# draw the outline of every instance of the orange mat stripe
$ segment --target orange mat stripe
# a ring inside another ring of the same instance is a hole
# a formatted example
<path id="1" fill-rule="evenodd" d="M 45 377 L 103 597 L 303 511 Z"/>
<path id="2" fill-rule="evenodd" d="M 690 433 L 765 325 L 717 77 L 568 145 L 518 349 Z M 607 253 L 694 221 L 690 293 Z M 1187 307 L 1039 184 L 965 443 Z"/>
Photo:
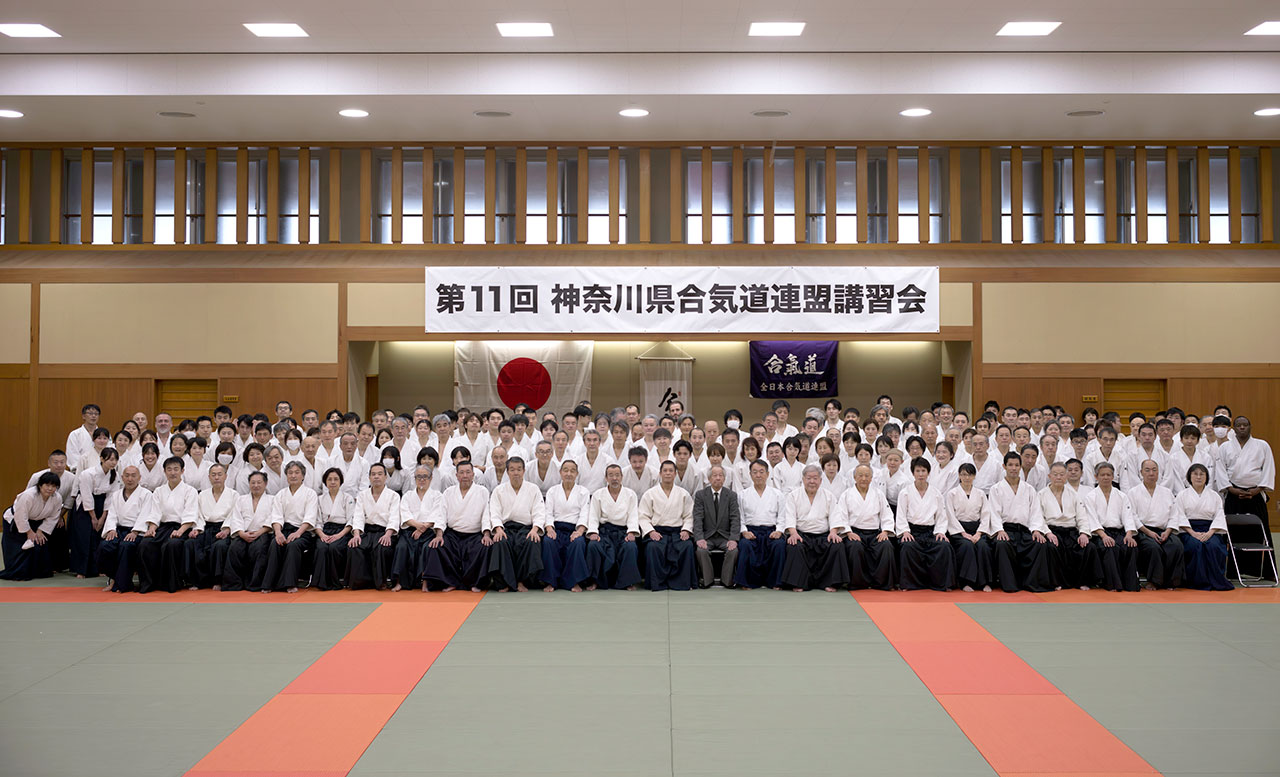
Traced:
<path id="1" fill-rule="evenodd" d="M 281 692 L 262 707 L 185 774 L 190 777 L 337 777 L 350 771 L 484 595 L 465 592 L 424 596 L 419 592 L 416 604 L 408 601 L 382 604 Z M 351 592 L 360 595 L 354 601 L 368 601 L 363 592 Z M 329 598 L 326 591 L 324 601 L 343 601 Z"/>
<path id="2" fill-rule="evenodd" d="M 1159 772 L 954 604 L 927 602 L 915 603 L 863 602 L 864 610 L 996 772 L 1005 777 L 1026 773 L 1042 775 L 1153 775 Z M 1027 728 L 1027 721 L 1048 722 L 1040 729 Z"/>

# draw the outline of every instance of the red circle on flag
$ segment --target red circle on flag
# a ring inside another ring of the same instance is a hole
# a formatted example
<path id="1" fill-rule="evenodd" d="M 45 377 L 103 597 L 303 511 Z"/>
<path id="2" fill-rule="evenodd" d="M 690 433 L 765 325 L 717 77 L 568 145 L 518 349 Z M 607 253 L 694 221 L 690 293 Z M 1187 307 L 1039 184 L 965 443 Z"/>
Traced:
<path id="1" fill-rule="evenodd" d="M 513 409 L 517 404 L 524 403 L 535 409 L 541 408 L 548 401 L 551 391 L 551 377 L 545 367 L 534 359 L 522 357 L 509 361 L 499 372 L 496 385 L 499 396 L 506 406 Z"/>

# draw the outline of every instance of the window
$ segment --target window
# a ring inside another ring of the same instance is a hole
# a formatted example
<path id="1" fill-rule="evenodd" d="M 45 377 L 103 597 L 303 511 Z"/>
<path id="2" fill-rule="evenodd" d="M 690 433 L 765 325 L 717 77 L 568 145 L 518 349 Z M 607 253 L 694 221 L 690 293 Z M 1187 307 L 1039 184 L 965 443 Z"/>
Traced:
<path id="1" fill-rule="evenodd" d="M 557 229 L 559 236 L 559 244 L 570 244 L 577 241 L 579 222 L 578 162 L 576 149 L 559 149 L 558 165 L 557 195 L 558 211 Z"/>
<path id="2" fill-rule="evenodd" d="M 1168 229 L 1166 163 L 1163 148 L 1148 149 L 1146 166 L 1147 204 L 1147 243 L 1163 244 L 1168 242 Z"/>
<path id="3" fill-rule="evenodd" d="M 526 161 L 526 244 L 547 244 L 547 230 L 548 215 L 547 200 L 547 181 L 548 169 L 545 149 L 528 149 Z"/>
<path id="4" fill-rule="evenodd" d="M 764 178 L 763 151 L 758 149 L 748 149 L 745 153 L 745 173 L 746 189 L 745 193 L 746 207 L 745 215 L 746 243 L 764 244 L 764 207 L 763 182 Z"/>
<path id="5" fill-rule="evenodd" d="M 726 244 L 732 242 L 732 211 L 731 192 L 732 172 L 731 151 L 727 149 L 713 149 L 711 164 L 711 244 Z M 685 235 L 687 244 L 699 244 L 703 242 L 703 158 L 701 149 L 689 149 L 686 165 L 686 204 Z"/>
<path id="6" fill-rule="evenodd" d="M 825 243 L 827 239 L 826 230 L 826 213 L 828 205 L 826 198 L 826 178 L 827 170 L 825 148 L 806 149 L 805 202 L 805 233 L 806 243 Z"/>
<path id="7" fill-rule="evenodd" d="M 451 149 L 435 149 L 433 181 L 434 191 L 433 242 L 437 244 L 453 244 L 454 167 Z"/>
<path id="8" fill-rule="evenodd" d="M 857 238 L 857 184 L 856 151 L 852 148 L 837 148 L 836 157 L 836 242 L 843 244 L 855 243 Z"/>
<path id="9" fill-rule="evenodd" d="M 778 147 L 774 154 L 774 244 L 794 244 L 796 240 L 795 163 L 794 149 Z"/>
<path id="10" fill-rule="evenodd" d="M 888 164 L 886 147 L 868 148 L 868 201 L 867 205 L 868 243 L 888 243 Z"/>
<path id="11" fill-rule="evenodd" d="M 1230 234 L 1229 214 L 1228 169 L 1227 149 L 1220 147 L 1210 148 L 1209 169 L 1209 192 L 1210 234 L 1209 243 L 1228 243 Z"/>
<path id="12" fill-rule="evenodd" d="M 1241 237 L 1243 243 L 1256 243 L 1260 241 L 1260 195 L 1259 162 L 1256 149 L 1242 149 L 1240 158 L 1242 197 L 1241 201 L 1242 231 Z"/>
<path id="13" fill-rule="evenodd" d="M 300 243 L 300 226 L 299 199 L 301 184 L 299 149 L 282 149 L 280 156 L 280 213 L 279 242 L 289 244 Z M 320 154 L 312 151 L 308 163 L 307 223 L 308 229 L 308 244 L 320 243 Z"/>

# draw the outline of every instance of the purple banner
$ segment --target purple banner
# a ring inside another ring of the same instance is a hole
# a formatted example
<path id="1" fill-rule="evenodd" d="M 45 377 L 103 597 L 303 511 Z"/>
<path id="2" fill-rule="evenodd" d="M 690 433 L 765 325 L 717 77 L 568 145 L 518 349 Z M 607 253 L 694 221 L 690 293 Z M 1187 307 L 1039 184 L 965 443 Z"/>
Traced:
<path id="1" fill-rule="evenodd" d="M 750 341 L 750 396 L 757 398 L 822 398 L 837 396 L 837 359 L 838 343 L 834 341 Z"/>

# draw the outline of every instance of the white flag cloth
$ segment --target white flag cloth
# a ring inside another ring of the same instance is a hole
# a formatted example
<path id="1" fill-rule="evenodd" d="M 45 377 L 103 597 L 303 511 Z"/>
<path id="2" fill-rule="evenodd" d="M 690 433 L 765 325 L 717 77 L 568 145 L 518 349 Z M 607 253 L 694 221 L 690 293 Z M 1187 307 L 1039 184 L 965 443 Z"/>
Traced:
<path id="1" fill-rule="evenodd" d="M 553 410 L 558 416 L 573 409 L 578 401 L 590 398 L 593 349 L 592 341 L 457 341 L 455 345 L 455 406 L 465 406 L 478 413 L 494 407 L 505 408 L 509 414 L 517 404 L 524 402 L 539 410 Z"/>
<path id="2" fill-rule="evenodd" d="M 669 403 L 673 398 L 683 401 L 685 413 L 693 413 L 691 389 L 692 385 L 693 359 L 675 359 L 643 358 L 638 360 L 641 386 L 641 415 L 652 413 L 660 416 L 668 411 Z"/>

